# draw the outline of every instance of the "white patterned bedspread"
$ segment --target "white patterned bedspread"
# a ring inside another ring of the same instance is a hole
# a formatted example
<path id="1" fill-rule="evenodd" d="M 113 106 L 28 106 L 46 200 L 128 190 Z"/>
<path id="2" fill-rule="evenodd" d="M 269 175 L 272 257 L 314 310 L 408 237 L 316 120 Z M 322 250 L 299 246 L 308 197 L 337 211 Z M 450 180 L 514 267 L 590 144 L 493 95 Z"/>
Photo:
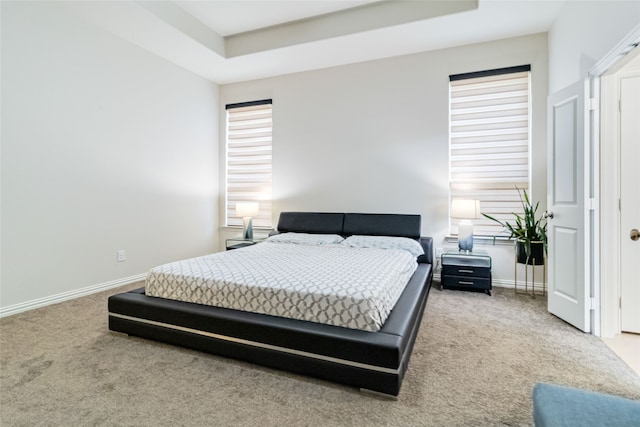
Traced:
<path id="1" fill-rule="evenodd" d="M 151 296 L 291 318 L 368 331 L 379 331 L 417 266 L 416 257 L 403 250 L 346 247 L 342 245 L 325 245 L 319 246 L 265 242 L 243 248 L 166 264 L 152 269 L 148 275 L 145 287 L 146 294 Z"/>

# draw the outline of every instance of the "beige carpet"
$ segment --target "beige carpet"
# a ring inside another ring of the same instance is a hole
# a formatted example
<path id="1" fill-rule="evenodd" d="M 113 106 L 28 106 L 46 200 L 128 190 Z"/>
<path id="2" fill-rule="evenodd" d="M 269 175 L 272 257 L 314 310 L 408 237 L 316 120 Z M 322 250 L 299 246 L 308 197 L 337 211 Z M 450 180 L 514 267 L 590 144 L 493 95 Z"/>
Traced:
<path id="1" fill-rule="evenodd" d="M 579 332 L 546 312 L 544 299 L 514 295 L 512 290 L 497 288 L 492 297 L 481 294 L 439 289 L 437 283 L 432 290 L 408 371 L 398 400 L 394 401 L 362 393 L 352 388 L 107 331 L 106 300 L 111 291 L 0 319 L 0 425 L 5 426 L 82 426 L 105 425 L 156 426 L 374 426 L 515 426 L 532 424 L 531 389 L 536 382 L 551 382 L 640 399 L 640 378 L 596 337 Z"/>

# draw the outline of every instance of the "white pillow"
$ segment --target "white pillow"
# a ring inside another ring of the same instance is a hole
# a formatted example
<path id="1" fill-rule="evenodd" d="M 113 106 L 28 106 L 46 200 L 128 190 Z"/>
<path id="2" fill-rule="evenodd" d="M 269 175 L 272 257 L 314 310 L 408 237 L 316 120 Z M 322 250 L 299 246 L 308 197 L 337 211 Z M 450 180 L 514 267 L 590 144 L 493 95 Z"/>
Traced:
<path id="1" fill-rule="evenodd" d="M 354 247 L 369 248 L 394 249 L 400 249 L 408 251 L 413 255 L 417 257 L 424 254 L 424 250 L 420 244 L 415 240 L 403 237 L 382 236 L 352 235 L 345 239 L 342 244 Z"/>
<path id="2" fill-rule="evenodd" d="M 344 239 L 342 236 L 333 234 L 314 234 L 302 233 L 286 232 L 288 233 L 277 234 L 269 237 L 267 240 L 271 242 L 299 244 L 316 245 L 328 245 L 341 243 Z"/>

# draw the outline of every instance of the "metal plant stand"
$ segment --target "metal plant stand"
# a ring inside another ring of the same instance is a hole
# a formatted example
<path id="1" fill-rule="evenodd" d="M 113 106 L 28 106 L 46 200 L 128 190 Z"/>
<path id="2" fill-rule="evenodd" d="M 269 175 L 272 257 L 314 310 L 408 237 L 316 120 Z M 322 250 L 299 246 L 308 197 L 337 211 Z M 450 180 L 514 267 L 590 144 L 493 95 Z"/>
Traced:
<path id="1" fill-rule="evenodd" d="M 535 258 L 531 258 L 533 264 L 524 264 L 525 274 L 524 287 L 518 287 L 518 259 L 517 254 L 514 257 L 514 271 L 515 293 L 518 294 L 523 294 L 530 295 L 533 299 L 537 295 L 542 296 L 546 296 L 546 260 L 543 258 L 541 266 L 543 271 L 542 273 L 543 277 L 542 286 L 542 290 L 535 291 L 535 275 L 536 267 L 540 267 Z M 532 272 L 531 276 L 532 276 L 529 290 L 529 267 L 531 267 Z"/>

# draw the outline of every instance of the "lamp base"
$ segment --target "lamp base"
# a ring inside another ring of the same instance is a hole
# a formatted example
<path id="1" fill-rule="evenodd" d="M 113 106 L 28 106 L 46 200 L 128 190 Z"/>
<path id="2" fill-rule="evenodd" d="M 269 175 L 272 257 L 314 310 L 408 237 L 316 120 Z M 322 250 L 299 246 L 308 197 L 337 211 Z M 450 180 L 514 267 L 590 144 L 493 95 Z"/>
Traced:
<path id="1" fill-rule="evenodd" d="M 470 221 L 464 220 L 459 223 L 458 236 L 458 243 L 459 251 L 471 252 L 473 248 L 473 225 Z"/>
<path id="2" fill-rule="evenodd" d="M 243 234 L 242 238 L 246 240 L 253 240 L 252 218 L 253 217 L 243 217 Z"/>

